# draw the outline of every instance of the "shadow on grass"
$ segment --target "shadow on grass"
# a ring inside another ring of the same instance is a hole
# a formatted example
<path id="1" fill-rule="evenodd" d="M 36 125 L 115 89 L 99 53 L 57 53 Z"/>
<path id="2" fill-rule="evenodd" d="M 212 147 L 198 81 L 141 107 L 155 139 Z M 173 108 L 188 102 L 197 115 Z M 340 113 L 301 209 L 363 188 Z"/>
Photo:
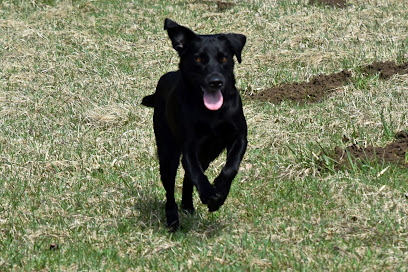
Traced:
<path id="1" fill-rule="evenodd" d="M 136 218 L 135 219 L 137 225 L 144 231 L 148 229 L 161 233 L 165 232 L 169 233 L 166 225 L 165 208 L 165 199 L 161 199 L 158 195 L 150 194 L 142 195 L 138 192 L 138 197 L 134 206 Z M 203 206 L 196 209 L 195 214 L 191 215 L 182 211 L 180 202 L 178 203 L 179 209 L 180 228 L 173 237 L 179 236 L 176 234 L 184 234 L 192 232 L 200 232 L 204 234 L 206 238 L 216 236 L 222 233 L 223 230 L 229 226 L 218 216 L 219 212 L 210 213 L 206 211 L 207 207 L 201 204 Z"/>
<path id="2" fill-rule="evenodd" d="M 144 196 L 140 197 L 140 193 L 138 193 L 138 199 L 133 207 L 136 211 L 136 221 L 142 230 L 148 229 L 152 229 L 156 231 L 160 230 L 164 227 L 166 222 L 165 217 L 164 208 L 165 202 L 156 197 L 152 196 Z"/>

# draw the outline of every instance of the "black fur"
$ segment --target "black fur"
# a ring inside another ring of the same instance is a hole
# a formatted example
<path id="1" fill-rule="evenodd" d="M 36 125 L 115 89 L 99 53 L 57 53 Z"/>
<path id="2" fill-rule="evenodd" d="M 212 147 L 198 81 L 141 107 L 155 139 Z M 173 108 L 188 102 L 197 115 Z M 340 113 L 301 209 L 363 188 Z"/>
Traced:
<path id="1" fill-rule="evenodd" d="M 197 189 L 202 203 L 207 205 L 210 212 L 218 210 L 225 200 L 230 190 L 231 184 L 237 173 L 247 145 L 247 126 L 243 112 L 241 99 L 235 85 L 235 80 L 233 72 L 234 64 L 233 55 L 241 63 L 241 53 L 246 41 L 246 36 L 238 34 L 197 35 L 191 30 L 167 18 L 164 27 L 168 34 L 174 48 L 180 56 L 179 70 L 165 74 L 160 78 L 155 93 L 143 98 L 142 104 L 149 107 L 154 107 L 154 115 L 153 120 L 159 159 L 161 179 L 165 189 L 167 201 L 165 208 L 168 228 L 173 231 L 177 230 L 179 226 L 178 208 L 174 196 L 175 178 L 181 155 L 185 174 L 182 195 L 182 208 L 189 213 L 194 213 L 192 193 L 195 185 Z M 226 147 L 227 155 L 226 163 L 212 185 L 204 173 L 209 165 Z"/>

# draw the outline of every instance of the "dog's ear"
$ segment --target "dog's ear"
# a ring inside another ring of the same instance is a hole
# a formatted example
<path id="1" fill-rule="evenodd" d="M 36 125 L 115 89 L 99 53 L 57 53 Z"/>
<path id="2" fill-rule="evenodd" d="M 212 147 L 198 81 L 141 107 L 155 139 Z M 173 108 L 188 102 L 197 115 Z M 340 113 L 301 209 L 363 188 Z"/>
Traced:
<path id="1" fill-rule="evenodd" d="M 180 54 L 186 49 L 189 43 L 197 37 L 197 35 L 191 30 L 185 27 L 180 25 L 173 21 L 167 18 L 166 17 L 164 24 L 164 30 L 167 30 L 169 37 L 172 42 L 172 45 L 175 50 Z"/>
<path id="2" fill-rule="evenodd" d="M 246 42 L 246 36 L 241 34 L 229 33 L 231 34 L 223 34 L 229 42 L 231 46 L 233 53 L 235 54 L 237 59 L 240 64 L 241 62 L 241 53 Z"/>

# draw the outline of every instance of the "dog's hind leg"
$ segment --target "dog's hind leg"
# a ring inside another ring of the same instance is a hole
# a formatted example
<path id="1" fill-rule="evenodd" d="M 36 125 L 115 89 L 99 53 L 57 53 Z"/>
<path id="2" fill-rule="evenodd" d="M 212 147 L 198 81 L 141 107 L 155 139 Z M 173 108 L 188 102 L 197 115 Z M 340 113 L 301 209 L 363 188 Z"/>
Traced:
<path id="1" fill-rule="evenodd" d="M 177 169 L 179 164 L 180 152 L 177 147 L 176 143 L 174 139 L 169 133 L 165 133 L 163 130 L 159 129 L 156 134 L 157 142 L 158 153 L 160 166 L 160 170 L 161 180 L 166 192 L 166 202 L 165 209 L 166 213 L 167 225 L 171 231 L 175 231 L 178 229 L 179 225 L 178 207 L 176 203 L 174 195 L 175 179 L 177 173 Z"/>
<path id="2" fill-rule="evenodd" d="M 182 198 L 182 209 L 186 212 L 190 214 L 194 214 L 195 211 L 193 203 L 193 193 L 194 185 L 192 181 L 188 178 L 185 176 L 183 181 Z"/>
<path id="3" fill-rule="evenodd" d="M 165 152 L 159 152 L 160 170 L 161 180 L 166 192 L 166 202 L 165 209 L 166 213 L 167 225 L 171 231 L 176 231 L 179 226 L 178 207 L 176 203 L 174 195 L 175 179 L 179 162 L 179 158 L 180 156 L 175 149 L 172 148 L 171 153 L 166 153 L 170 151 L 168 148 Z"/>

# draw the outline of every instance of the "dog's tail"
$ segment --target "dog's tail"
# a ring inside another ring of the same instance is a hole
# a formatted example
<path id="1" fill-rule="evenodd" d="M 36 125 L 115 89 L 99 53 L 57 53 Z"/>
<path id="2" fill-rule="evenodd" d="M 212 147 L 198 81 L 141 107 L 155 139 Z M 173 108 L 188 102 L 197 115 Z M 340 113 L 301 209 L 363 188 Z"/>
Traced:
<path id="1" fill-rule="evenodd" d="M 155 94 L 153 94 L 151 95 L 145 96 L 142 100 L 141 104 L 148 107 L 152 107 L 153 108 L 155 104 Z"/>

